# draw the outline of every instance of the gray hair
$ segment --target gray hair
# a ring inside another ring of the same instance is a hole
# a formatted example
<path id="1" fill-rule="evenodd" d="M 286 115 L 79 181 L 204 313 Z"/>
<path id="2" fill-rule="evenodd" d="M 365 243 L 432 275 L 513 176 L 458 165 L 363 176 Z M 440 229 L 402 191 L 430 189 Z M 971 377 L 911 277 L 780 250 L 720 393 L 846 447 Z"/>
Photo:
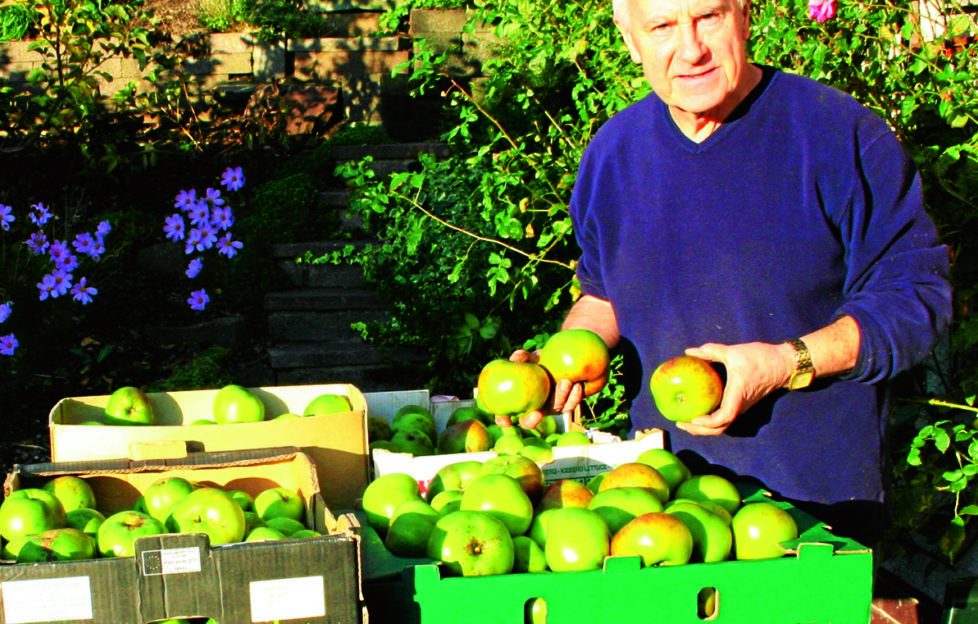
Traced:
<path id="1" fill-rule="evenodd" d="M 628 4 L 630 0 L 613 0 L 613 12 L 615 21 L 622 25 L 626 25 L 630 18 L 629 8 Z M 749 0 L 735 0 L 742 10 L 748 1 Z"/>

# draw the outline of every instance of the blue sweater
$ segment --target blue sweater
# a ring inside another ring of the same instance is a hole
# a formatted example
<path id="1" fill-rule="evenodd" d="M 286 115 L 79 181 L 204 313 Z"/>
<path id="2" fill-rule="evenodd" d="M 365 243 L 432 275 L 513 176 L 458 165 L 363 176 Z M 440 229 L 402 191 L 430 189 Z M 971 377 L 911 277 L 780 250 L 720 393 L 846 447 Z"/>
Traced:
<path id="1" fill-rule="evenodd" d="M 848 95 L 805 78 L 765 68 L 763 81 L 714 134 L 697 145 L 679 131 L 661 100 L 654 93 L 617 114 L 602 127 L 584 153 L 572 199 L 571 212 L 582 254 L 578 272 L 584 292 L 612 302 L 623 338 L 634 343 L 641 360 L 641 390 L 629 412 L 635 429 L 666 428 L 673 450 L 691 449 L 709 462 L 761 480 L 769 488 L 789 498 L 827 503 L 851 500 L 881 501 L 887 379 L 921 361 L 950 320 L 948 256 L 922 206 L 920 182 L 913 162 L 883 121 Z M 647 386 L 657 364 L 702 343 L 782 342 L 825 326 L 842 315 L 852 315 L 862 331 L 858 365 L 845 376 L 819 379 L 806 391 L 778 391 L 738 417 L 726 434 L 716 437 L 693 436 L 675 428 L 657 413 Z"/>

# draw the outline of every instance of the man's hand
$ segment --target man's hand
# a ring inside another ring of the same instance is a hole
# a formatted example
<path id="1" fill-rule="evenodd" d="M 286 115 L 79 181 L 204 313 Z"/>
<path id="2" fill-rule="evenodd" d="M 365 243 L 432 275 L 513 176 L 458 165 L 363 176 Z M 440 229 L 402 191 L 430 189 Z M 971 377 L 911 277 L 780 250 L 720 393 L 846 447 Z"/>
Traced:
<path id="1" fill-rule="evenodd" d="M 735 345 L 725 345 L 714 343 L 707 343 L 697 348 L 686 349 L 685 353 L 710 361 L 722 363 L 726 369 L 727 377 L 721 402 L 717 410 L 711 414 L 683 423 L 677 423 L 678 427 L 694 435 L 721 435 L 738 416 L 770 393 L 785 386 L 794 368 L 794 350 L 788 345 L 756 342 Z"/>
<path id="2" fill-rule="evenodd" d="M 566 379 L 557 381 L 552 391 L 552 402 L 545 408 L 551 413 L 562 413 L 573 412 L 584 398 L 583 383 L 573 383 Z M 542 410 L 535 410 L 520 417 L 519 422 L 520 426 L 526 429 L 536 428 L 546 413 Z M 538 353 L 524 350 L 517 350 L 510 356 L 509 360 L 515 362 L 527 362 L 538 363 Z M 509 417 L 502 415 L 495 415 L 495 422 L 502 427 L 507 427 L 512 425 Z"/>

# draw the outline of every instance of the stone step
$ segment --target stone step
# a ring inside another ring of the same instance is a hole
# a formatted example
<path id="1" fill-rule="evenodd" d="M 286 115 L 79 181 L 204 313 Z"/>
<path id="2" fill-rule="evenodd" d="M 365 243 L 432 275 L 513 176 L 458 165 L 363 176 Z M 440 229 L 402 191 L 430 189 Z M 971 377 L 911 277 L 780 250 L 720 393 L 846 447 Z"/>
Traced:
<path id="1" fill-rule="evenodd" d="M 373 291 L 357 288 L 305 288 L 288 291 L 283 291 L 265 294 L 264 307 L 266 313 L 285 312 L 381 311 L 388 309 L 386 303 Z"/>
<path id="2" fill-rule="evenodd" d="M 384 322 L 388 320 L 388 314 L 381 310 L 357 310 L 341 309 L 333 312 L 274 312 L 267 315 L 267 329 L 270 342 L 274 344 L 312 342 L 320 342 L 332 344 L 356 344 L 364 342 L 360 334 L 350 327 L 353 322 Z"/>
<path id="3" fill-rule="evenodd" d="M 364 275 L 362 267 L 356 265 L 342 264 L 338 265 L 330 264 L 320 264 L 298 263 L 291 261 L 279 261 L 278 266 L 291 285 L 297 288 L 345 288 L 356 289 L 362 287 L 364 283 Z"/>

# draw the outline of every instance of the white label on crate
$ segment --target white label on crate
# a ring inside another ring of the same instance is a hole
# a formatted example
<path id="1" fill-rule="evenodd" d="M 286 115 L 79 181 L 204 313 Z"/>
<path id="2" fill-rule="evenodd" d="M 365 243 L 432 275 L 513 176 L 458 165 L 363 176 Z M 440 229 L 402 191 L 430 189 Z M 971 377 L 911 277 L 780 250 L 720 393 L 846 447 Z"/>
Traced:
<path id="1" fill-rule="evenodd" d="M 250 582 L 251 622 L 265 622 L 306 618 L 324 617 L 326 613 L 325 592 L 325 583 L 323 576 L 304 577 Z"/>
<path id="2" fill-rule="evenodd" d="M 147 576 L 173 574 L 199 573 L 201 569 L 201 556 L 199 547 L 188 547 L 143 551 L 143 574 Z"/>
<path id="3" fill-rule="evenodd" d="M 24 624 L 36 622 L 53 622 L 94 619 L 90 577 L 86 576 L 10 581 L 0 582 L 0 592 L 3 604 L 3 621 L 7 624 Z"/>

